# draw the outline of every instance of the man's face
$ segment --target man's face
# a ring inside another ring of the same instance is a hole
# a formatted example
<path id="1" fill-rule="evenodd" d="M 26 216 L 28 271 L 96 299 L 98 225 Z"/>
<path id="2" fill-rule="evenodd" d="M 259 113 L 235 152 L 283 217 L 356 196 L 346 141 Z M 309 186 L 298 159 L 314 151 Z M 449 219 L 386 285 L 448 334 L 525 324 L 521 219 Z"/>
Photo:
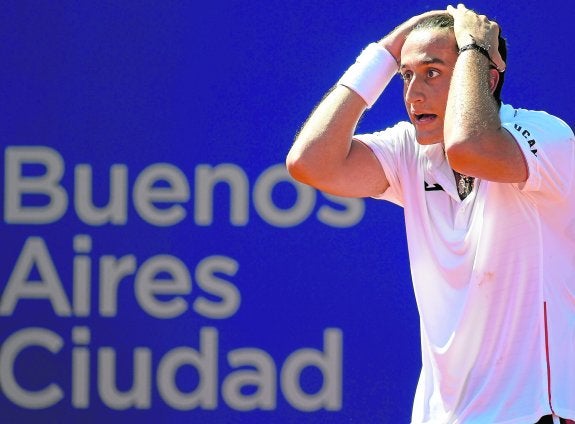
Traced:
<path id="1" fill-rule="evenodd" d="M 425 145 L 443 142 L 443 127 L 450 82 L 455 64 L 458 56 L 456 41 L 453 32 L 445 29 L 421 29 L 413 32 L 407 37 L 401 52 L 400 72 L 404 80 L 404 100 L 409 117 L 416 130 L 417 141 L 421 144 Z"/>

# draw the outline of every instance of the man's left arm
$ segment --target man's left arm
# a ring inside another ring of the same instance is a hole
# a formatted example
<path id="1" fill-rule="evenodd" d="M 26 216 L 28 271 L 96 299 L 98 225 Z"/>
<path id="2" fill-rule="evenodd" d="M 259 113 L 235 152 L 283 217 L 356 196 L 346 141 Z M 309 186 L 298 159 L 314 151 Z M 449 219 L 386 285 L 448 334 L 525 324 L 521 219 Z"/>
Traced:
<path id="1" fill-rule="evenodd" d="M 499 107 L 493 95 L 499 79 L 499 71 L 505 70 L 505 64 L 498 51 L 499 28 L 497 24 L 459 4 L 458 8 L 448 7 L 448 12 L 454 16 L 454 31 L 460 53 L 453 72 L 446 110 L 444 126 L 444 140 L 446 154 L 452 168 L 460 173 L 492 181 L 510 183 L 518 183 L 526 181 L 528 177 L 528 167 L 522 152 L 513 136 L 502 127 L 499 115 Z"/>

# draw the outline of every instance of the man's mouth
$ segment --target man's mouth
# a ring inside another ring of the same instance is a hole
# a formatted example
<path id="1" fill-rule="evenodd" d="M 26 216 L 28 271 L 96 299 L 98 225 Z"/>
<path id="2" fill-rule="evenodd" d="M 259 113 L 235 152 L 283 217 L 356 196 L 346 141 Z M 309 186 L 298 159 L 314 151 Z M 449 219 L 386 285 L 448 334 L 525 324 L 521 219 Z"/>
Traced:
<path id="1" fill-rule="evenodd" d="M 424 113 L 422 114 L 414 114 L 414 115 L 416 122 L 420 123 L 424 123 L 432 121 L 437 118 L 437 115 L 435 114 L 430 114 Z"/>

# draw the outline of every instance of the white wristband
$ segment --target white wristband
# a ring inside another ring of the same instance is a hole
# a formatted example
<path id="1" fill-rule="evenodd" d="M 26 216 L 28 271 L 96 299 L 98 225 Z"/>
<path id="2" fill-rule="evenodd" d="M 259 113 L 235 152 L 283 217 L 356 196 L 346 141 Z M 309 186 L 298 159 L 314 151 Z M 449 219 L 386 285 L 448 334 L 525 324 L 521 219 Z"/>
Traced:
<path id="1" fill-rule="evenodd" d="M 345 72 L 338 82 L 339 85 L 343 85 L 351 89 L 361 96 L 367 104 L 368 108 L 372 107 L 392 78 L 398 70 L 398 65 L 393 55 L 386 49 L 382 46 L 376 43 L 371 43 L 365 48 L 357 58 L 355 63 Z"/>

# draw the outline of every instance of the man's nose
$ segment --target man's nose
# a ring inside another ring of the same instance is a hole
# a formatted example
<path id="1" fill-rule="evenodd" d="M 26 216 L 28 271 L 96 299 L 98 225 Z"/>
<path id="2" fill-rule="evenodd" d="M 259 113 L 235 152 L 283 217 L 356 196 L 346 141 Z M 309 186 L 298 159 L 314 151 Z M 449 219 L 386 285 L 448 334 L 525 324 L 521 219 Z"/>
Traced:
<path id="1" fill-rule="evenodd" d="M 423 84 L 421 80 L 414 76 L 407 84 L 404 97 L 406 102 L 412 104 L 410 103 L 415 103 L 424 99 Z"/>

